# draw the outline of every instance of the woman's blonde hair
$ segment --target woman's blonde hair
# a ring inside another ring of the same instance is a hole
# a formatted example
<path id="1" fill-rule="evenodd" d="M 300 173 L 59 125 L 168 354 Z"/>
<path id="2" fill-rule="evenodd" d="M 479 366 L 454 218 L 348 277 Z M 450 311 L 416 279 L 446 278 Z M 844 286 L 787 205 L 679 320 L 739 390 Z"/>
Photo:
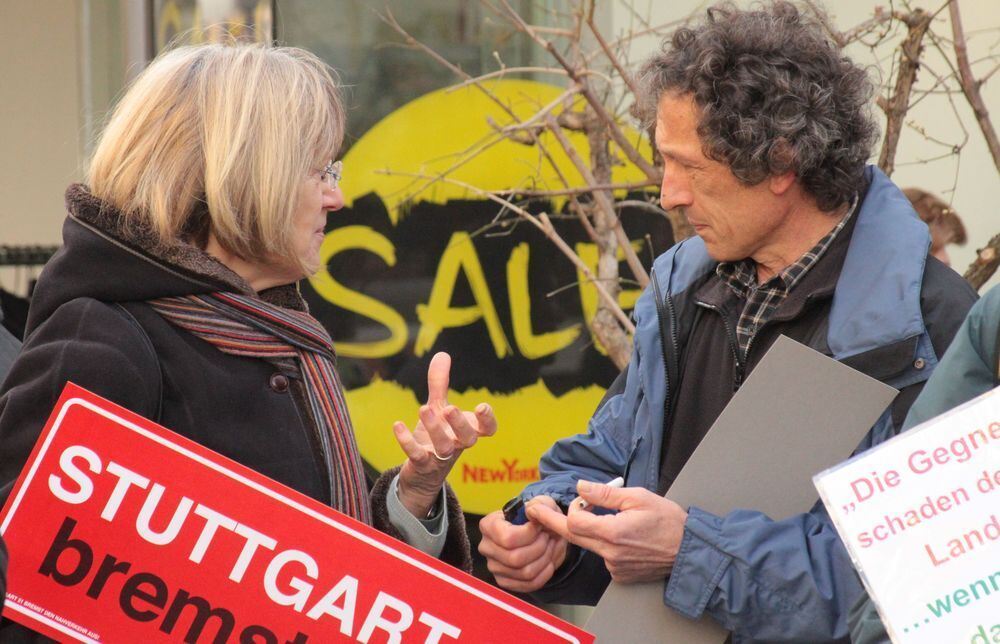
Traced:
<path id="1" fill-rule="evenodd" d="M 345 116 L 335 72 L 313 54 L 297 48 L 229 43 L 179 47 L 162 54 L 134 81 L 113 112 L 91 159 L 87 180 L 93 194 L 121 212 L 124 229 L 141 222 L 151 229 L 160 244 L 168 247 L 183 238 L 203 245 L 210 229 L 223 248 L 248 261 L 270 262 L 279 257 L 303 265 L 293 250 L 291 223 L 303 180 L 334 156 L 343 139 Z"/>

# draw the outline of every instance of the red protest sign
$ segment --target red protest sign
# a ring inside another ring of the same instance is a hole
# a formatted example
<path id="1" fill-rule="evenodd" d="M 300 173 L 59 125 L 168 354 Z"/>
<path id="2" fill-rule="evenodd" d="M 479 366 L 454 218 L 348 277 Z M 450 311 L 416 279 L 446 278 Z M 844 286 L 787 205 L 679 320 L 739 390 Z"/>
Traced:
<path id="1" fill-rule="evenodd" d="M 247 644 L 347 641 L 374 642 L 593 642 L 592 636 L 486 584 L 76 386 L 69 383 L 58 402 L 0 517 L 0 529 L 11 553 L 4 615 L 62 641 L 234 641 Z"/>

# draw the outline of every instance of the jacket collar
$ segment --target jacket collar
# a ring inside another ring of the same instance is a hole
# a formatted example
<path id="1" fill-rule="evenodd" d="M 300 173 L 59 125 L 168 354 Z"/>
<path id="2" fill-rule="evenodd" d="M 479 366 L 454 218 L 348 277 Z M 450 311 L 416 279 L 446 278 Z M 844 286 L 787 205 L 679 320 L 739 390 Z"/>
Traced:
<path id="1" fill-rule="evenodd" d="M 795 319 L 809 303 L 828 297 L 833 293 L 849 247 L 856 220 L 853 214 L 819 259 L 811 267 L 782 301 L 770 319 L 776 321 Z M 734 299 L 733 290 L 714 271 L 695 293 L 696 300 L 722 310 L 731 305 Z"/>
<path id="2" fill-rule="evenodd" d="M 928 227 L 919 219 L 906 197 L 881 170 L 871 165 L 866 171 L 870 186 L 860 210 L 854 233 L 837 285 L 830 317 L 829 344 L 835 358 L 842 359 L 924 334 L 925 330 L 920 302 L 920 295 L 925 265 L 930 243 Z"/>
<path id="3" fill-rule="evenodd" d="M 307 310 L 306 305 L 295 284 L 291 284 L 268 289 L 258 294 L 245 280 L 222 263 L 193 244 L 180 240 L 167 244 L 159 244 L 152 230 L 144 224 L 131 222 L 126 226 L 119 212 L 95 196 L 82 184 L 72 184 L 66 191 L 66 204 L 70 217 L 78 223 L 112 243 L 122 245 L 156 263 L 164 270 L 188 279 L 198 292 L 204 292 L 206 283 L 212 285 L 210 290 L 227 291 L 262 299 L 272 304 L 298 310 Z"/>

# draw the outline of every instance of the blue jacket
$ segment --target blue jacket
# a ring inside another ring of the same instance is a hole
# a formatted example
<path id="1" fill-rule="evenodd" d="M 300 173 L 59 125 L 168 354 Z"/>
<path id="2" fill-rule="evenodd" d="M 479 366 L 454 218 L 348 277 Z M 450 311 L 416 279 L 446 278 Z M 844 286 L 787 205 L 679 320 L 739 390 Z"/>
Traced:
<path id="1" fill-rule="evenodd" d="M 777 522 L 754 510 L 736 510 L 722 517 L 691 506 L 678 557 L 664 588 L 664 605 L 693 619 L 707 612 L 734 635 L 734 642 L 759 640 L 824 641 L 847 637 L 847 611 L 861 591 L 847 554 L 820 502 L 809 512 Z M 864 355 L 904 351 L 902 364 L 876 377 L 901 390 L 922 384 L 939 361 L 924 317 L 958 311 L 954 322 L 947 324 L 950 339 L 975 296 L 956 273 L 942 293 L 955 293 L 949 304 L 923 291 L 930 238 L 926 226 L 919 221 L 905 197 L 880 170 L 867 169 L 869 187 L 860 206 L 850 243 L 833 295 L 824 350 L 848 365 Z M 605 481 L 628 471 L 626 486 L 657 489 L 665 411 L 673 388 L 665 363 L 685 350 L 673 329 L 693 317 L 695 306 L 681 295 L 716 267 L 700 238 L 693 237 L 673 247 L 654 262 L 652 283 L 636 304 L 634 347 L 623 390 L 607 398 L 591 419 L 587 433 L 560 440 L 541 458 L 542 480 L 527 487 L 522 496 L 549 495 L 565 505 L 575 498 L 578 479 Z M 608 582 L 608 574 L 598 556 L 586 552 L 566 564 L 539 595 L 544 600 L 594 604 Z M 870 430 L 858 451 L 883 441 L 897 432 L 890 407 Z"/>

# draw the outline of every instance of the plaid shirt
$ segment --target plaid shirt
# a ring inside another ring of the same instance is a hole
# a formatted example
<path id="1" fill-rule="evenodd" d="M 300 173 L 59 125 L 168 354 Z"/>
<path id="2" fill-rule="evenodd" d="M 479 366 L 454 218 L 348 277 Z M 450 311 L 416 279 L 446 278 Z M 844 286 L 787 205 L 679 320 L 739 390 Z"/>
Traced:
<path id="1" fill-rule="evenodd" d="M 792 264 L 763 284 L 757 285 L 756 263 L 749 258 L 736 262 L 724 262 L 717 265 L 716 273 L 745 303 L 736 328 L 740 362 L 744 361 L 756 333 L 771 317 L 793 288 L 825 252 L 853 214 L 859 201 L 856 194 L 847 212 L 838 224 L 813 247 Z"/>

